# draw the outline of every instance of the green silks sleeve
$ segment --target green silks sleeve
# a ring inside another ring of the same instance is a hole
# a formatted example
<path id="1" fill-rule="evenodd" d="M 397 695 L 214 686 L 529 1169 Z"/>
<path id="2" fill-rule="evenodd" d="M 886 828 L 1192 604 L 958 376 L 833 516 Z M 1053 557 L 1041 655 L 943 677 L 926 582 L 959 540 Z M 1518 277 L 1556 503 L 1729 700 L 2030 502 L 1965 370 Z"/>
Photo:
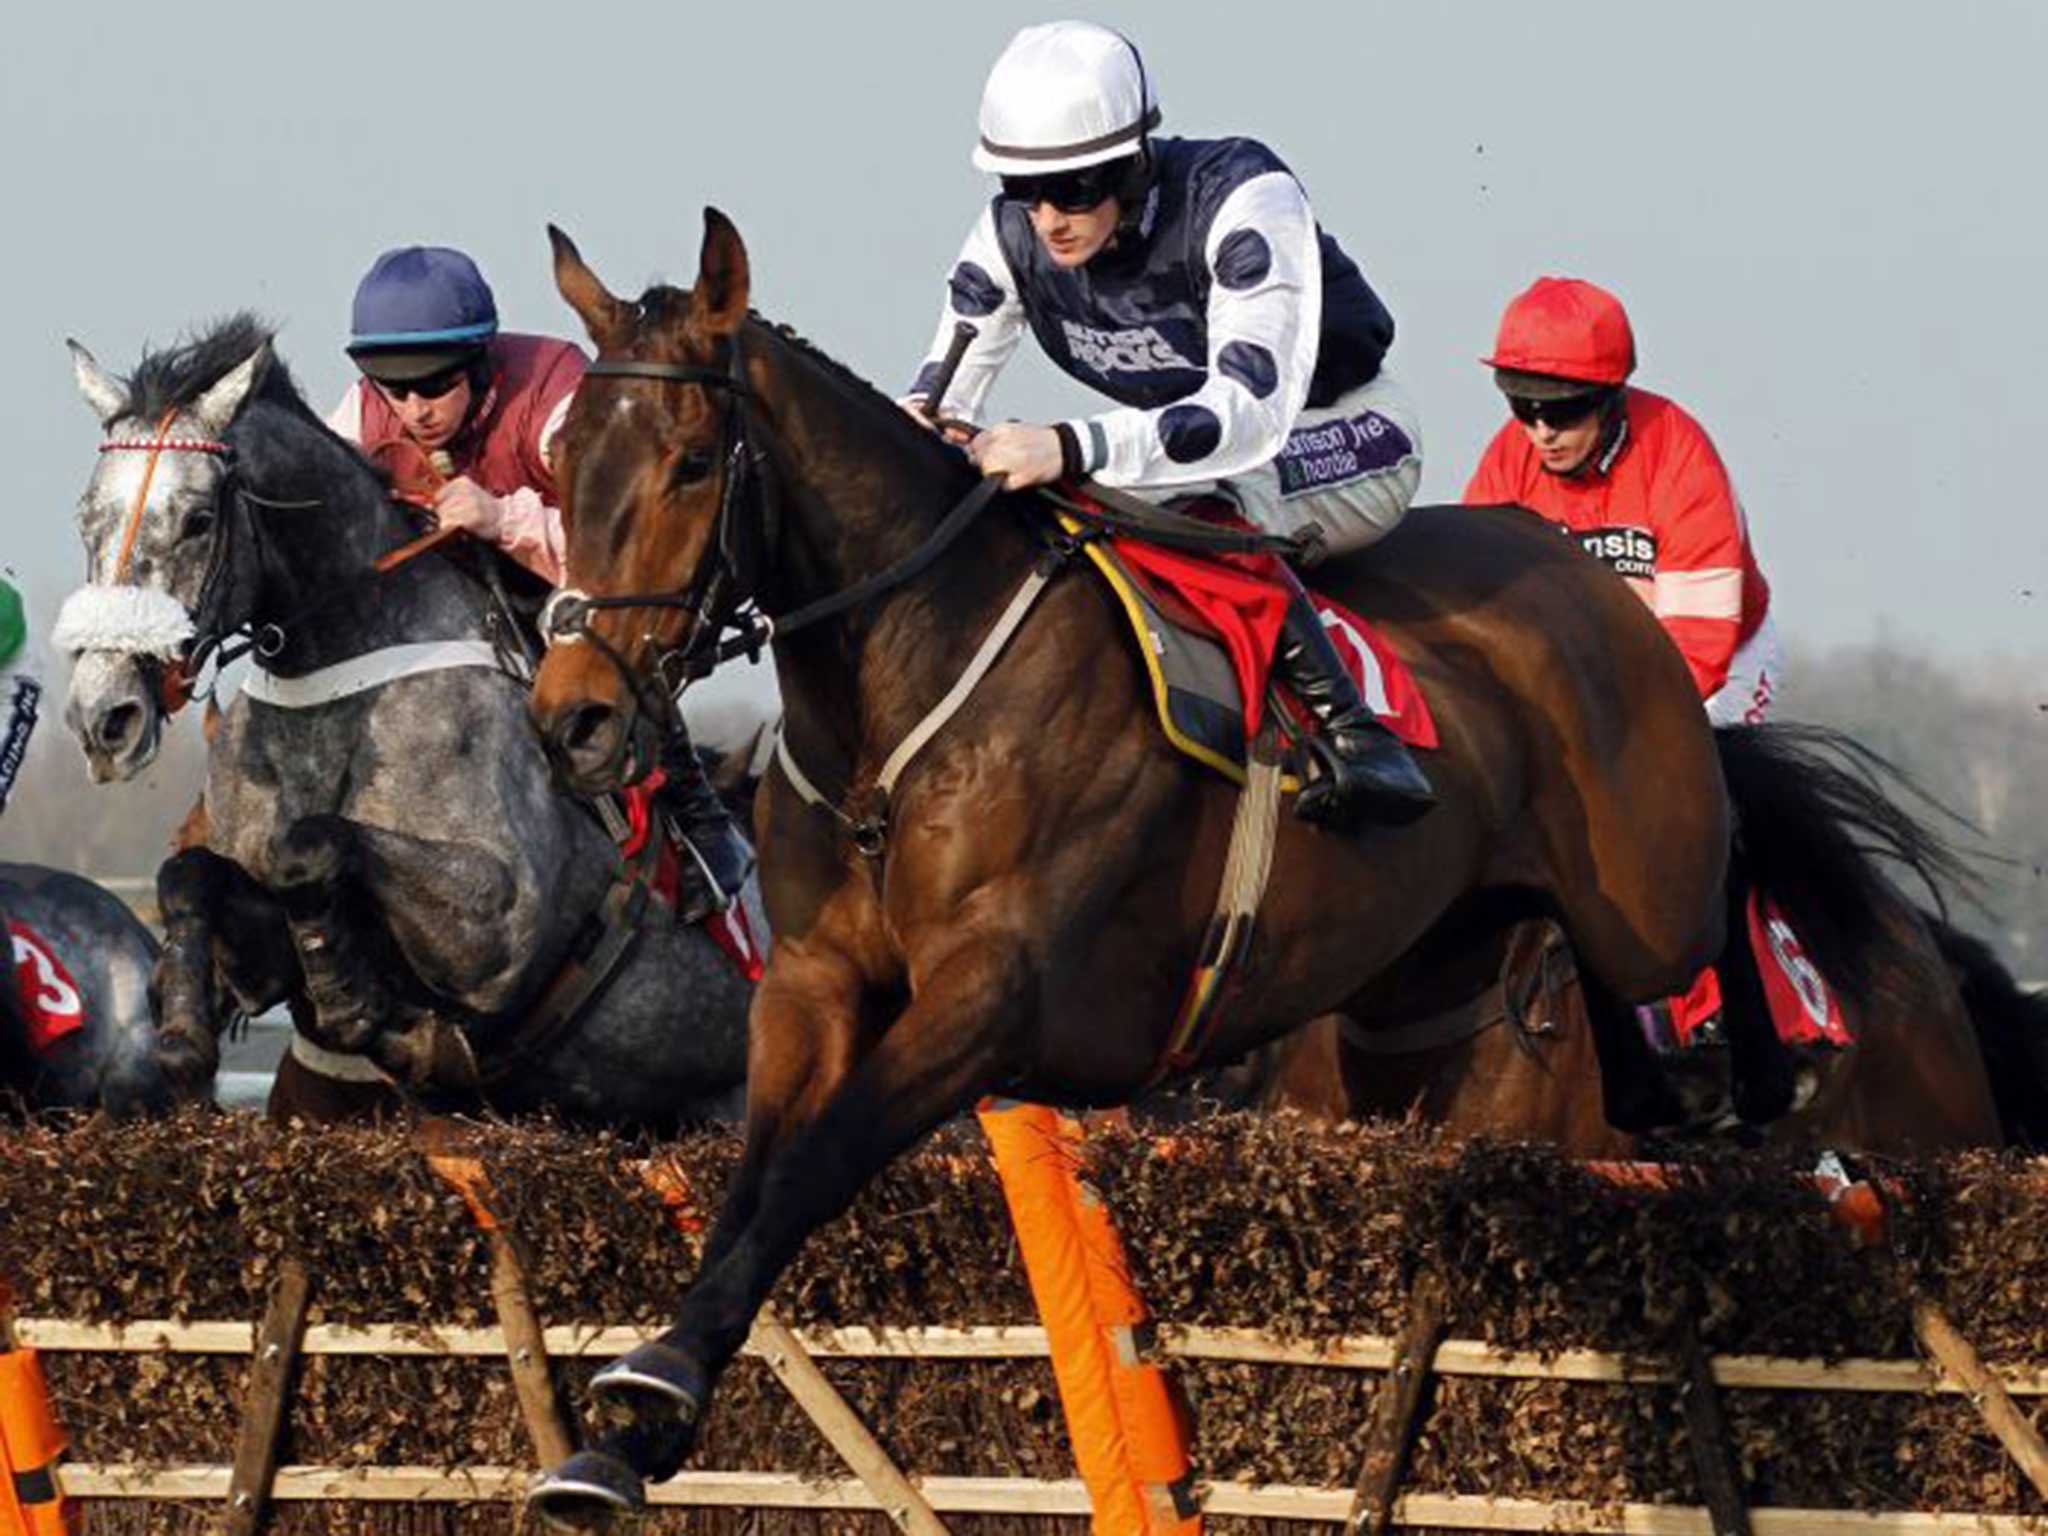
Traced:
<path id="1" fill-rule="evenodd" d="M 18 590 L 11 581 L 0 577 L 0 668 L 11 666 L 21 655 L 27 636 L 27 623 L 24 605 Z"/>

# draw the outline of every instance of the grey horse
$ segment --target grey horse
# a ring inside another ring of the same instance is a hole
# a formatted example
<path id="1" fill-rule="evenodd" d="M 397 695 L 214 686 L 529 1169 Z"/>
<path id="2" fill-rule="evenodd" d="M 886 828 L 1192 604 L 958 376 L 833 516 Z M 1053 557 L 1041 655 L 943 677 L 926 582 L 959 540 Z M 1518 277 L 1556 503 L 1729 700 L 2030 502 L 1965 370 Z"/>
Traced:
<path id="1" fill-rule="evenodd" d="M 152 760 L 170 696 L 233 636 L 253 636 L 252 670 L 209 747 L 204 845 L 179 851 L 159 870 L 161 1050 L 176 1077 L 210 1080 L 219 1058 L 213 1023 L 222 984 L 249 1011 L 288 1003 L 297 1031 L 271 1110 L 336 1108 L 290 1101 L 309 1079 L 385 1079 L 436 1108 L 551 1109 L 577 1120 L 661 1127 L 730 1109 L 743 1079 L 749 983 L 708 934 L 627 899 L 618 850 L 589 807 L 556 793 L 524 711 L 524 683 L 503 664 L 510 626 L 492 601 L 487 551 L 448 545 L 380 575 L 375 561 L 421 531 L 378 474 L 308 409 L 260 323 L 245 314 L 144 360 L 127 380 L 112 378 L 73 342 L 77 383 L 107 434 L 79 510 L 90 580 L 60 611 L 53 642 L 78 658 L 65 715 L 97 780 L 129 778 Z M 588 993 L 569 1017 L 559 1003 Z"/>
<path id="2" fill-rule="evenodd" d="M 117 896 L 82 876 L 38 865 L 0 862 L 0 919 L 10 934 L 12 986 L 0 985 L 0 1088 L 29 1109 L 105 1109 L 117 1115 L 153 1113 L 170 1109 L 178 1095 L 156 1056 L 151 981 L 159 947 L 148 929 Z"/>

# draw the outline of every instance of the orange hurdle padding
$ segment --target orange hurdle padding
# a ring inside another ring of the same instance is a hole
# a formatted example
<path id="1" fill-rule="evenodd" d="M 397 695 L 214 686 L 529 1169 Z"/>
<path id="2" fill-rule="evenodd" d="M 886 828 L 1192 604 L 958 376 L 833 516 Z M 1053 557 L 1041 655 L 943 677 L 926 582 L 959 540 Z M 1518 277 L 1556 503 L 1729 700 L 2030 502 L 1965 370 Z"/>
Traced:
<path id="1" fill-rule="evenodd" d="M 991 1144 L 1035 1302 L 1048 1333 L 1054 1370 L 1081 1478 L 1090 1493 L 1094 1530 L 1107 1536 L 1193 1536 L 1202 1529 L 1188 1451 L 1189 1425 L 1184 1404 L 1165 1371 L 1140 1359 L 1150 1319 L 1131 1280 L 1123 1248 L 1107 1208 L 1081 1177 L 1084 1132 L 1077 1122 L 1043 1106 L 988 1101 L 978 1115 Z"/>
<path id="2" fill-rule="evenodd" d="M 0 1521 L 6 1521 L 6 1536 L 67 1536 L 75 1527 L 57 1476 L 56 1463 L 68 1440 L 55 1419 L 36 1352 L 30 1348 L 0 1352 L 0 1464 Z"/>

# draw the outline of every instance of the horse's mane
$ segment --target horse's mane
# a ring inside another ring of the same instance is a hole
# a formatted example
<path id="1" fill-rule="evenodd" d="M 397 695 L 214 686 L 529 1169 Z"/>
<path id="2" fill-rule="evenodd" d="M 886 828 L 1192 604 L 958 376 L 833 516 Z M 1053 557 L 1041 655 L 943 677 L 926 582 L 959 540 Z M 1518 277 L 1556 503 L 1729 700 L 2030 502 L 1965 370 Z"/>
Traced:
<path id="1" fill-rule="evenodd" d="M 248 310 L 232 314 L 166 348 L 147 350 L 133 372 L 123 381 L 127 393 L 126 414 L 152 422 L 173 410 L 190 405 L 256 349 L 274 339 L 275 328 Z M 284 362 L 273 354 L 257 393 L 274 400 L 289 398 L 304 404 Z"/>
<path id="2" fill-rule="evenodd" d="M 811 364 L 850 395 L 853 402 L 875 408 L 875 421 L 887 424 L 903 443 L 919 442 L 939 461 L 958 472 L 965 466 L 961 456 L 934 434 L 920 430 L 902 411 L 892 396 L 786 324 L 749 310 L 750 323 Z M 689 292 L 663 283 L 646 289 L 639 301 L 643 329 L 659 330 L 680 322 L 688 306 Z"/>

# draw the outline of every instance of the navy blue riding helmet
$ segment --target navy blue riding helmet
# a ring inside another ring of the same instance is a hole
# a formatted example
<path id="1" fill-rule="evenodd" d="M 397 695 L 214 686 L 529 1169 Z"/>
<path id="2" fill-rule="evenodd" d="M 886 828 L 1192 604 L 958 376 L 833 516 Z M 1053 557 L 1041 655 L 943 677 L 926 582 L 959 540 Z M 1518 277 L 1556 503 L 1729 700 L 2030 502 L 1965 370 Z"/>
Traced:
<path id="1" fill-rule="evenodd" d="M 379 256 L 355 290 L 348 354 L 372 376 L 394 380 L 423 377 L 472 358 L 498 330 L 498 315 L 493 292 L 472 259 L 461 251 L 444 247 L 412 246 L 391 249 Z"/>

